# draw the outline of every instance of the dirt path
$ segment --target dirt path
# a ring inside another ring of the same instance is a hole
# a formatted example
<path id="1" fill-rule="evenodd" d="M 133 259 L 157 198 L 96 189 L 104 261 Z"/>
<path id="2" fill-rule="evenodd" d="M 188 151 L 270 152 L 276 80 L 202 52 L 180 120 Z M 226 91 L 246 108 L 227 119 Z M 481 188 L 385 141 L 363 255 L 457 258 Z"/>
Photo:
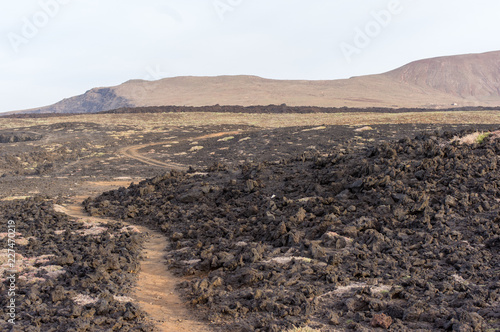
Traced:
<path id="1" fill-rule="evenodd" d="M 136 145 L 123 148 L 118 151 L 118 153 L 126 157 L 131 158 L 151 166 L 166 167 L 174 169 L 183 169 L 187 168 L 183 165 L 174 163 L 166 163 L 150 158 L 146 157 L 139 152 L 141 149 L 152 146 L 163 144 L 168 144 L 173 142 L 167 141 L 163 142 L 158 142 L 146 144 Z"/>
<path id="2" fill-rule="evenodd" d="M 187 308 L 179 297 L 175 289 L 176 285 L 180 280 L 172 275 L 168 270 L 164 261 L 164 251 L 168 243 L 166 238 L 160 233 L 141 226 L 132 225 L 139 229 L 143 233 L 148 234 L 148 238 L 144 245 L 144 250 L 143 255 L 145 258 L 141 263 L 141 268 L 138 278 L 138 283 L 131 297 L 146 311 L 153 322 L 160 331 L 171 332 L 207 332 L 211 331 L 206 325 L 196 320 L 194 316 Z M 81 205 L 77 204 L 63 206 L 55 205 L 55 210 L 66 214 L 72 217 L 94 223 L 106 224 L 115 222 L 115 220 L 90 217 L 85 213 Z"/>
<path id="3" fill-rule="evenodd" d="M 149 147 L 159 145 L 169 144 L 173 144 L 175 141 L 165 141 L 161 142 L 157 142 L 144 144 L 135 145 L 122 148 L 117 153 L 124 156 L 141 162 L 151 166 L 165 167 L 180 170 L 186 169 L 188 168 L 184 165 L 176 163 L 167 163 L 147 157 L 140 153 L 139 150 Z M 180 140 L 183 141 L 189 141 L 206 139 L 219 137 L 227 135 L 234 135 L 244 133 L 241 131 L 232 131 L 230 132 L 221 132 Z"/>

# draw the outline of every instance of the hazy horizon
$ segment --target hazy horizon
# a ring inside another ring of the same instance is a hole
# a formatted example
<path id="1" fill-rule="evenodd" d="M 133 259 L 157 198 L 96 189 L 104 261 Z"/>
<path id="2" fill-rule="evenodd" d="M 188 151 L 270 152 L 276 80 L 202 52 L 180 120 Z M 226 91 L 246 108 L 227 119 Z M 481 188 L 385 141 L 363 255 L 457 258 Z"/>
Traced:
<path id="1" fill-rule="evenodd" d="M 0 15 L 1 46 L 0 51 L 0 88 L 2 92 L 0 112 L 41 107 L 84 92 L 95 87 L 118 85 L 132 79 L 156 80 L 167 77 L 188 76 L 251 75 L 271 79 L 332 80 L 386 72 L 416 60 L 441 56 L 486 52 L 500 50 L 494 34 L 500 27 L 496 14 L 500 9 L 500 3 L 483 0 L 472 4 L 463 0 L 455 1 L 445 0 L 441 2 L 402 0 L 350 1 L 344 0 L 327 3 L 323 1 L 276 0 L 272 2 L 235 0 L 183 1 L 168 1 L 152 0 L 141 2 L 110 0 L 104 3 L 93 0 L 30 0 L 20 3 L 8 3 Z"/>

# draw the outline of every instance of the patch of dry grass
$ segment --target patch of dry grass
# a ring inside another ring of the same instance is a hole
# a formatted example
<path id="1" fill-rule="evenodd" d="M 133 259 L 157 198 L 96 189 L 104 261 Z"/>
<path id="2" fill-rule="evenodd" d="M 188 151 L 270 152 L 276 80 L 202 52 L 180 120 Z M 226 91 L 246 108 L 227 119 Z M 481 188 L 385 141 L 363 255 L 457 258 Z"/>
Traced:
<path id="1" fill-rule="evenodd" d="M 500 112 L 495 111 L 473 112 L 462 111 L 452 112 L 434 111 L 436 112 L 382 113 L 320 113 L 298 114 L 259 114 L 202 112 L 174 113 L 115 114 L 87 114 L 68 117 L 12 119 L 6 118 L 0 118 L 0 126 L 4 128 L 24 128 L 41 125 L 47 125 L 68 122 L 93 122 L 106 123 L 109 128 L 114 128 L 122 126 L 129 126 L 136 129 L 128 132 L 114 132 L 110 129 L 110 134 L 115 135 L 119 138 L 138 133 L 135 131 L 155 132 L 164 127 L 167 122 L 169 126 L 191 126 L 232 124 L 239 125 L 251 125 L 263 128 L 276 128 L 296 126 L 314 126 L 337 125 L 367 126 L 378 124 L 407 124 L 412 123 L 435 124 L 493 124 L 500 123 Z"/>
<path id="2" fill-rule="evenodd" d="M 453 142 L 457 141 L 461 144 L 470 144 L 468 145 L 475 144 L 479 144 L 483 143 L 484 139 L 486 139 L 489 135 L 490 137 L 490 133 L 480 132 L 476 132 L 462 137 L 454 137 L 451 142 Z"/>

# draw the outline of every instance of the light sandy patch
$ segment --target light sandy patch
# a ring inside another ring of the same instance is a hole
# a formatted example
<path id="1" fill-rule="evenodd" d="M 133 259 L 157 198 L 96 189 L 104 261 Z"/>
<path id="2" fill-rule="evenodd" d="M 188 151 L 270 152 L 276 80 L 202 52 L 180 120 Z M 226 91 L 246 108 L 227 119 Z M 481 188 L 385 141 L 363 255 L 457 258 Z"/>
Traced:
<path id="1" fill-rule="evenodd" d="M 10 196 L 8 197 L 0 199 L 3 201 L 9 201 L 20 200 L 24 200 L 32 196 Z"/>
<path id="2" fill-rule="evenodd" d="M 101 219 L 90 217 L 85 218 L 77 219 L 77 221 L 81 222 L 86 229 L 82 230 L 77 230 L 70 233 L 82 236 L 93 235 L 91 236 L 99 235 L 107 231 L 109 229 L 103 226 L 107 224 L 105 224 Z M 62 206 L 54 204 L 53 208 L 55 212 L 67 214 L 68 209 Z M 57 230 L 53 232 L 58 235 L 62 234 L 67 230 Z M 133 227 L 127 231 L 134 231 Z"/>
<path id="3" fill-rule="evenodd" d="M 457 141 L 461 144 L 473 144 L 478 143 L 479 140 L 489 135 L 489 133 L 479 132 L 474 132 L 476 133 L 469 134 L 465 136 L 461 137 L 456 136 L 450 141 L 453 142 Z"/>
<path id="4" fill-rule="evenodd" d="M 119 230 L 121 234 L 122 233 L 141 233 L 141 231 L 135 226 L 129 225 L 124 227 Z"/>
<path id="5" fill-rule="evenodd" d="M 54 279 L 63 274 L 66 273 L 62 266 L 51 265 L 39 266 L 49 262 L 54 255 L 45 255 L 29 258 L 17 253 L 15 255 L 15 270 L 18 274 L 20 280 L 24 280 L 28 283 L 31 284 L 44 281 L 48 279 Z M 9 271 L 12 270 L 9 260 L 8 249 L 0 250 L 0 276 L 4 276 L 5 271 Z M 5 281 L 5 278 L 0 278 L 0 282 Z M 43 277 L 37 277 L 41 273 Z"/>
<path id="6" fill-rule="evenodd" d="M 491 139 L 499 139 L 500 137 L 500 131 L 494 131 L 490 133 L 490 135 Z"/>
<path id="7" fill-rule="evenodd" d="M 29 244 L 29 240 L 32 239 L 37 239 L 34 237 L 16 237 L 15 241 L 16 245 L 20 245 L 25 246 Z"/>
<path id="8" fill-rule="evenodd" d="M 234 136 L 227 136 L 229 137 L 225 137 L 217 140 L 219 142 L 226 142 L 234 139 Z"/>
<path id="9" fill-rule="evenodd" d="M 369 126 L 363 126 L 365 127 L 358 128 L 353 131 L 358 132 L 370 131 L 374 129 L 373 128 Z"/>
<path id="10" fill-rule="evenodd" d="M 59 205 L 55 204 L 53 206 L 53 210 L 58 213 L 65 213 L 65 211 L 63 207 Z"/>
<path id="11" fill-rule="evenodd" d="M 190 152 L 194 152 L 202 150 L 204 147 L 202 146 L 194 146 L 188 151 Z"/>
<path id="12" fill-rule="evenodd" d="M 312 260 L 311 258 L 296 256 L 279 256 L 281 257 L 276 257 L 269 259 L 271 260 L 264 261 L 262 262 L 268 264 L 270 263 L 287 264 L 294 260 L 302 261 L 308 263 L 312 262 Z"/>
<path id="13" fill-rule="evenodd" d="M 10 236 L 8 235 L 12 233 L 3 232 L 5 233 L 0 233 L 0 240 L 2 240 L 7 237 Z M 15 236 L 15 238 L 22 236 L 22 234 L 18 232 L 12 234 L 16 235 Z"/>
<path id="14" fill-rule="evenodd" d="M 99 187 L 127 187 L 132 183 L 133 179 L 129 178 L 129 179 L 118 180 L 114 181 L 90 181 L 86 182 L 86 185 L 94 186 Z"/>
<path id="15" fill-rule="evenodd" d="M 351 244 L 355 241 L 351 238 L 350 238 L 337 234 L 339 233 L 333 232 L 327 232 L 322 236 L 327 240 L 333 240 L 344 239 L 349 246 Z"/>
<path id="16" fill-rule="evenodd" d="M 202 261 L 199 259 L 196 259 L 192 260 L 182 261 L 180 262 L 186 265 L 194 265 Z"/>
<path id="17" fill-rule="evenodd" d="M 82 236 L 87 236 L 89 235 L 94 236 L 99 235 L 107 231 L 108 229 L 108 228 L 95 225 L 93 225 L 88 228 L 89 229 L 83 230 L 78 230 L 76 233 Z"/>
<path id="18" fill-rule="evenodd" d="M 467 281 L 462 277 L 456 274 L 455 274 L 451 276 L 455 279 L 454 280 L 462 284 L 467 285 L 470 283 Z"/>
<path id="19" fill-rule="evenodd" d="M 302 203 L 306 203 L 308 202 L 316 199 L 320 197 L 316 196 L 314 197 L 307 197 L 299 199 L 298 198 L 298 202 Z"/>
<path id="20" fill-rule="evenodd" d="M 74 302 L 81 306 L 85 306 L 89 304 L 96 304 L 99 300 L 98 296 L 97 298 L 89 295 L 79 294 L 72 298 Z M 125 303 L 128 302 L 134 302 L 134 299 L 130 297 L 124 296 L 118 296 L 114 295 L 113 297 L 116 301 Z"/>
<path id="21" fill-rule="evenodd" d="M 315 131 L 319 130 L 323 130 L 327 128 L 324 126 L 318 126 L 320 127 L 316 127 L 302 130 L 302 132 Z"/>
<path id="22" fill-rule="evenodd" d="M 115 296 L 117 295 L 113 296 L 114 299 L 119 302 L 133 302 L 134 300 L 133 298 L 125 296 Z"/>
<path id="23" fill-rule="evenodd" d="M 40 267 L 40 270 L 44 270 L 49 278 L 54 279 L 61 275 L 65 274 L 66 272 L 63 268 L 62 266 L 54 265 L 47 265 L 49 266 L 44 266 Z"/>
<path id="24" fill-rule="evenodd" d="M 71 299 L 76 303 L 81 306 L 85 306 L 89 304 L 94 304 L 98 302 L 98 298 L 92 297 L 88 295 L 79 294 Z"/>
<path id="25" fill-rule="evenodd" d="M 392 287 L 388 285 L 369 285 L 365 283 L 355 282 L 345 286 L 341 286 L 337 287 L 334 291 L 326 293 L 318 297 L 325 297 L 332 296 L 341 297 L 346 296 L 350 296 L 352 292 L 358 289 L 362 288 L 369 287 L 373 293 L 381 293 L 391 291 Z"/>

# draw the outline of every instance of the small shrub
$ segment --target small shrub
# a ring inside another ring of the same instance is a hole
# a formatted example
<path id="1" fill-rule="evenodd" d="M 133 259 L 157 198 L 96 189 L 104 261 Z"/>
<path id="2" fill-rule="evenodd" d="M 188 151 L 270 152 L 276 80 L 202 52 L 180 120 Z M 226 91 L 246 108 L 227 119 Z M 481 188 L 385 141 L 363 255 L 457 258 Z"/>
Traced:
<path id="1" fill-rule="evenodd" d="M 476 141 L 478 144 L 482 144 L 486 138 L 491 134 L 489 133 L 482 133 L 477 137 Z"/>

